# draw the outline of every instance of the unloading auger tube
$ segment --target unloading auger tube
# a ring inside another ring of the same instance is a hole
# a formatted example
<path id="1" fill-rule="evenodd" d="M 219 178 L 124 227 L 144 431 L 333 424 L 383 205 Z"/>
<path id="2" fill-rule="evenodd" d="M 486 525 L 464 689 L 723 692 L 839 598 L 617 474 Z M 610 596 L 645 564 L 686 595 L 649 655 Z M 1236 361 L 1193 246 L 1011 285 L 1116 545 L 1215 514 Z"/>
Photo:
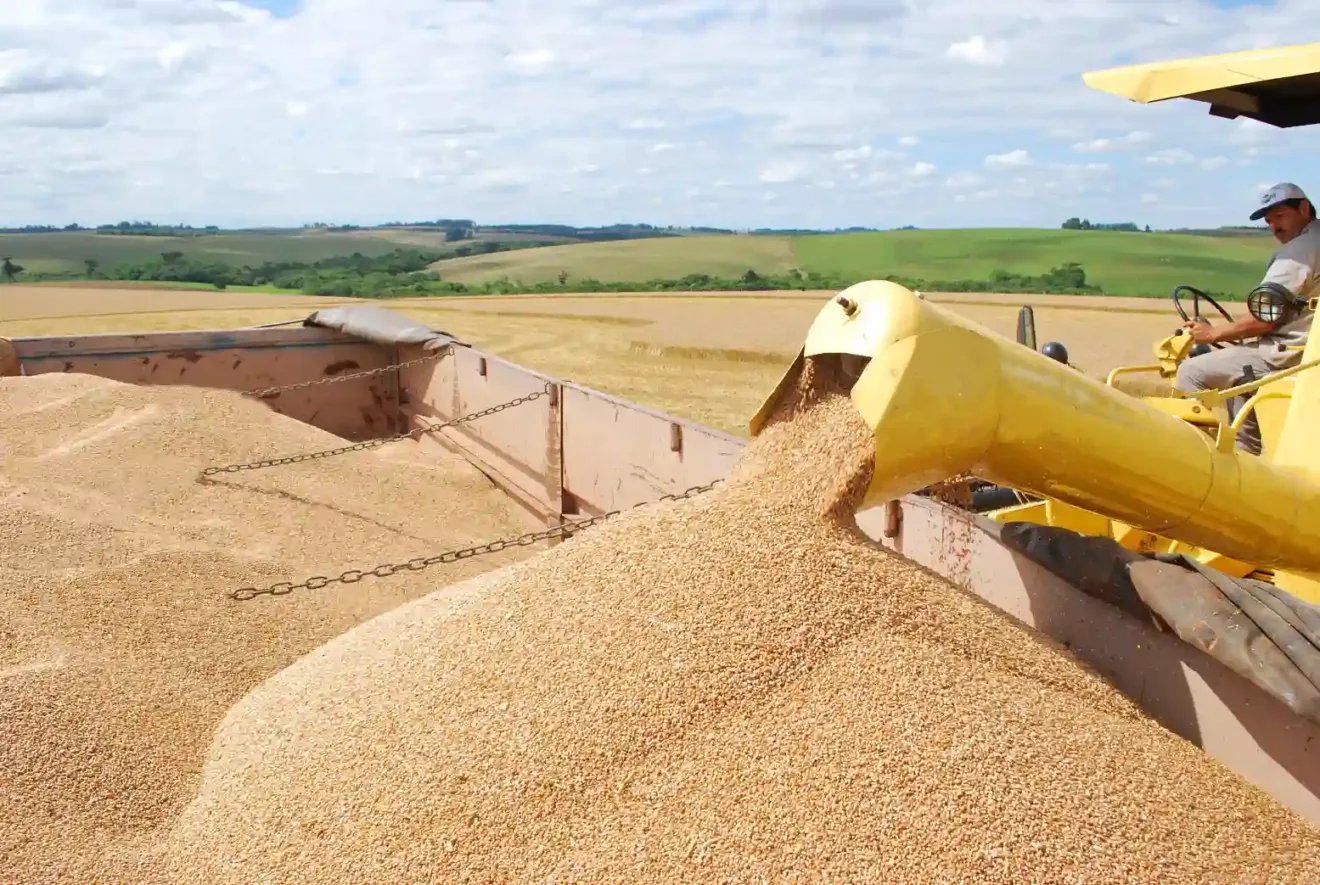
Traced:
<path id="1" fill-rule="evenodd" d="M 963 474 L 1077 506 L 1162 536 L 1177 539 L 1268 568 L 1320 573 L 1320 488 L 1302 473 L 1223 446 L 1195 427 L 931 303 L 900 284 L 870 280 L 850 287 L 831 299 L 815 318 L 799 355 L 749 425 L 753 437 L 760 432 L 776 404 L 807 358 L 837 355 L 854 382 L 849 395 L 876 438 L 875 469 L 862 506 L 868 508 Z"/>

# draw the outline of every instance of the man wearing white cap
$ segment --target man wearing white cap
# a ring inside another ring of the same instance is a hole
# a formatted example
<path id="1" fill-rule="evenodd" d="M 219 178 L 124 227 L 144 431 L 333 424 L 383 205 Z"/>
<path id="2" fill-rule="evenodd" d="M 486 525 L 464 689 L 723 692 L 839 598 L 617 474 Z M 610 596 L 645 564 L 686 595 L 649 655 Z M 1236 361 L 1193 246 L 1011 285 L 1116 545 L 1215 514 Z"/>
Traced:
<path id="1" fill-rule="evenodd" d="M 1185 324 L 1195 344 L 1234 344 L 1185 360 L 1178 368 L 1174 387 L 1185 392 L 1233 387 L 1298 364 L 1303 354 L 1300 348 L 1306 344 L 1314 314 L 1305 301 L 1320 294 L 1320 224 L 1316 223 L 1317 212 L 1301 188 L 1291 183 L 1281 183 L 1267 190 L 1250 218 L 1254 221 L 1264 218 L 1281 246 L 1273 255 L 1259 287 L 1272 287 L 1296 306 L 1273 324 L 1247 315 L 1229 324 L 1215 325 L 1193 321 Z M 1262 446 L 1259 425 L 1253 413 L 1245 419 L 1235 442 L 1238 448 L 1259 456 Z M 1239 412 L 1249 396 L 1233 398 L 1228 404 L 1230 419 Z"/>

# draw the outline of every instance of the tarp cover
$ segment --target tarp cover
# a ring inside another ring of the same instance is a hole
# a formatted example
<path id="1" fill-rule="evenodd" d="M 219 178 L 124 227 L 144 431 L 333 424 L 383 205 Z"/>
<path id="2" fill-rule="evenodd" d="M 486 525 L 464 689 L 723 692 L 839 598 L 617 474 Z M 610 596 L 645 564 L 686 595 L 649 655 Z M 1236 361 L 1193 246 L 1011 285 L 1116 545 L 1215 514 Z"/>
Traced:
<path id="1" fill-rule="evenodd" d="M 1110 538 L 1086 537 L 1064 529 L 1017 522 L 1000 524 L 985 520 L 985 527 L 1004 543 L 1092 597 L 1103 600 L 1205 652 L 1283 702 L 1295 713 L 1320 723 L 1320 608 L 1286 594 L 1267 582 L 1250 579 L 1235 579 L 1184 556 L 1146 556 L 1129 551 Z"/>
<path id="2" fill-rule="evenodd" d="M 303 321 L 303 326 L 318 326 L 332 329 L 376 343 L 389 345 L 406 344 L 422 344 L 425 350 L 434 351 L 453 343 L 459 343 L 456 338 L 448 333 L 422 325 L 402 315 L 375 305 L 352 305 L 316 311 Z"/>

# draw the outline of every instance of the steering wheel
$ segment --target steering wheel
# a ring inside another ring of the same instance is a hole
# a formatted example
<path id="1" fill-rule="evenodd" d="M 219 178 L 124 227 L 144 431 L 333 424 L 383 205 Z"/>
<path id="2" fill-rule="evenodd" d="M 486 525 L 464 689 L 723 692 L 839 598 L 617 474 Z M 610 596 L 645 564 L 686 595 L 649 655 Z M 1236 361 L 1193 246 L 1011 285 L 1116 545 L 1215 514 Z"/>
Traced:
<path id="1" fill-rule="evenodd" d="M 1233 322 L 1232 316 L 1206 292 L 1190 286 L 1180 285 L 1173 290 L 1172 297 L 1175 308 L 1184 322 L 1196 321 L 1203 322 L 1209 322 L 1200 313 L 1200 302 L 1203 298 L 1229 323 Z M 1190 318 L 1181 302 L 1179 295 L 1183 291 L 1191 293 L 1193 304 L 1193 314 Z M 1210 346 L 1216 349 L 1222 349 L 1222 344 L 1216 343 Z"/>

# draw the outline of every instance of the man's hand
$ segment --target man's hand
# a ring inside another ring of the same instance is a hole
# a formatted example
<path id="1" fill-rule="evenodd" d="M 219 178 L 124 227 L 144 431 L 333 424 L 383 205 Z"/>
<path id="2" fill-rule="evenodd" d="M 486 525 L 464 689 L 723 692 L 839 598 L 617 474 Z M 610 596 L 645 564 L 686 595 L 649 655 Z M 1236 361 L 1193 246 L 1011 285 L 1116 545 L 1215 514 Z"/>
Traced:
<path id="1" fill-rule="evenodd" d="M 1230 323 L 1214 326 L 1207 321 L 1192 320 L 1182 324 L 1196 344 L 1213 344 L 1234 341 L 1261 336 L 1273 330 L 1277 324 L 1263 322 L 1248 314 Z"/>
<path id="2" fill-rule="evenodd" d="M 1195 344 L 1211 344 L 1219 342 L 1218 331 L 1207 321 L 1187 321 L 1183 326 L 1188 332 Z"/>

